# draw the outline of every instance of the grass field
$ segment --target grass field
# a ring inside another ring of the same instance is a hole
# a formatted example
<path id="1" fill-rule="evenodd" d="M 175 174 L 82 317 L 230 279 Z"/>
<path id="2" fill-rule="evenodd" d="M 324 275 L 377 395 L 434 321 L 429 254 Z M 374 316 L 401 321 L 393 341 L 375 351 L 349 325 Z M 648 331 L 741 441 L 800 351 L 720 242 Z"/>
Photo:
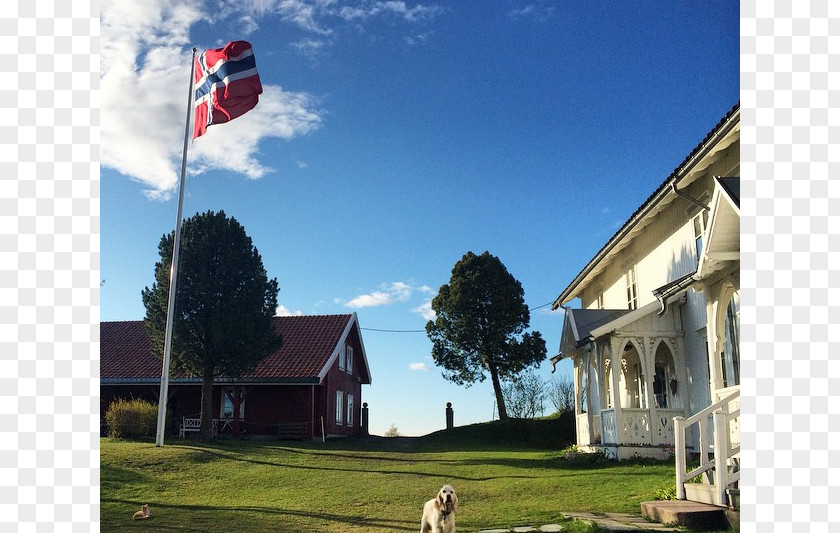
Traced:
<path id="1" fill-rule="evenodd" d="M 152 443 L 101 439 L 101 531 L 263 532 L 267 531 L 340 532 L 418 531 L 423 502 L 432 497 L 445 482 L 454 485 L 462 506 L 457 518 L 459 531 L 476 531 L 483 528 L 559 523 L 562 511 L 623 512 L 639 514 L 639 501 L 654 499 L 656 491 L 673 483 L 673 465 L 664 463 L 616 463 L 566 460 L 558 451 L 569 442 L 558 442 L 559 435 L 568 435 L 568 420 L 558 419 L 547 421 L 532 421 L 526 432 L 520 422 L 479 424 L 417 438 L 392 438 L 340 439 L 319 443 L 219 440 L 209 443 L 171 439 L 160 449 Z M 132 522 L 132 514 L 144 503 L 150 503 L 152 519 Z"/>

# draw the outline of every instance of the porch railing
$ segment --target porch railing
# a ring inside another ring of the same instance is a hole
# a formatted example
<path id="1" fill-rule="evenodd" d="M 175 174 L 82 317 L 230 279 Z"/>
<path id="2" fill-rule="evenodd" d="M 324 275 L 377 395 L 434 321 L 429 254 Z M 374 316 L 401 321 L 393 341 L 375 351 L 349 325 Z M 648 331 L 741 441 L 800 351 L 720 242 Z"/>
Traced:
<path id="1" fill-rule="evenodd" d="M 674 442 L 674 430 L 673 421 L 674 417 L 682 413 L 682 409 L 654 409 L 652 414 L 650 409 L 628 408 L 622 408 L 620 417 L 616 415 L 615 409 L 601 410 L 601 430 L 604 443 L 635 445 L 651 445 L 658 446 L 669 445 Z"/>
<path id="2" fill-rule="evenodd" d="M 740 390 L 737 390 L 687 419 L 680 416 L 674 418 L 675 437 L 676 491 L 677 499 L 686 499 L 685 482 L 714 469 L 714 488 L 713 501 L 716 505 L 725 506 L 727 500 L 726 493 L 727 487 L 739 481 L 741 473 L 737 470 L 730 472 L 728 466 L 731 458 L 740 455 L 740 438 L 736 440 L 731 437 L 732 425 L 739 430 L 740 412 Z M 700 460 L 700 466 L 686 473 L 686 433 L 694 424 L 698 425 Z M 708 441 L 710 418 L 712 423 L 713 447 L 713 458 L 709 457 L 710 446 Z"/>

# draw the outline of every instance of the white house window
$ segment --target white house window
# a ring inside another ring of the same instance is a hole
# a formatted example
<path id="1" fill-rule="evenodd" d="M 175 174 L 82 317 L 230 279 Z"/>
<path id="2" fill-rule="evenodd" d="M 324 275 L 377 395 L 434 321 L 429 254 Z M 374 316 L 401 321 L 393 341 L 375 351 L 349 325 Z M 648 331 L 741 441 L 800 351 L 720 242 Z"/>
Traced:
<path id="1" fill-rule="evenodd" d="M 233 415 L 234 409 L 232 401 L 226 392 L 223 392 L 222 397 L 222 403 L 220 411 L 222 419 L 233 419 Z M 244 412 L 245 400 L 240 400 L 239 416 L 240 420 L 244 419 Z"/>
<path id="2" fill-rule="evenodd" d="M 695 244 L 697 257 L 698 263 L 702 254 L 703 242 L 703 233 L 705 229 L 708 218 L 708 213 L 705 209 L 698 213 L 692 220 L 694 231 Z"/>
<path id="3" fill-rule="evenodd" d="M 347 426 L 352 428 L 354 421 L 354 395 L 348 393 L 347 398 Z"/>
<path id="4" fill-rule="evenodd" d="M 634 381 L 634 385 L 632 394 L 633 398 L 633 407 L 648 408 L 647 402 L 646 385 L 645 377 L 640 363 L 633 364 Z"/>
<path id="5" fill-rule="evenodd" d="M 343 414 L 343 391 L 339 390 L 336 393 L 336 414 L 335 418 L 336 424 L 342 425 L 344 419 Z"/>
<path id="6" fill-rule="evenodd" d="M 626 271 L 625 276 L 627 295 L 627 309 L 634 310 L 638 308 L 638 298 L 636 274 L 635 264 Z"/>
<path id="7" fill-rule="evenodd" d="M 346 347 L 342 346 L 339 353 L 338 358 L 338 363 L 340 371 L 345 369 L 345 348 Z"/>
<path id="8" fill-rule="evenodd" d="M 725 340 L 724 349 L 721 362 L 722 364 L 724 387 L 736 386 L 740 384 L 740 355 L 739 351 L 740 331 L 740 304 L 739 293 L 735 292 L 730 299 L 726 311 L 726 316 L 724 325 L 725 333 Z"/>
<path id="9" fill-rule="evenodd" d="M 679 404 L 677 394 L 679 385 L 676 378 L 676 374 L 673 357 L 670 350 L 663 342 L 658 347 L 655 354 L 653 387 L 655 406 L 662 409 L 671 408 L 678 408 Z"/>
<path id="10" fill-rule="evenodd" d="M 351 374 L 353 373 L 353 350 L 352 346 L 348 345 L 346 347 L 346 371 Z"/>
<path id="11" fill-rule="evenodd" d="M 621 377 L 623 390 L 623 396 L 622 407 L 647 409 L 647 400 L 646 383 L 644 373 L 639 355 L 635 348 L 632 344 L 626 344 L 623 350 L 623 356 L 621 361 L 622 371 Z"/>

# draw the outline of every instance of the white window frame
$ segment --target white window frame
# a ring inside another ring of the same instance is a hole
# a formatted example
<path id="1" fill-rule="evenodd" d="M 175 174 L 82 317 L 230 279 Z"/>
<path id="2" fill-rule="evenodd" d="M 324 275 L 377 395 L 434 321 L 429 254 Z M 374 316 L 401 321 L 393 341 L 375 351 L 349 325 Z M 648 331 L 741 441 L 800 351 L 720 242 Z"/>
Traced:
<path id="1" fill-rule="evenodd" d="M 345 347 L 346 346 L 342 345 L 339 352 L 338 359 L 338 365 L 340 370 L 345 370 Z"/>
<path id="2" fill-rule="evenodd" d="M 343 425 L 344 419 L 343 413 L 344 403 L 344 396 L 342 390 L 336 390 L 336 412 L 335 421 L 337 425 Z"/>
<path id="3" fill-rule="evenodd" d="M 692 218 L 692 225 L 694 233 L 695 249 L 697 256 L 697 260 L 699 264 L 703 250 L 703 238 L 708 220 L 708 211 L 702 209 L 697 215 Z"/>
<path id="4" fill-rule="evenodd" d="M 353 427 L 354 419 L 354 394 L 347 394 L 347 408 L 346 423 L 347 427 Z"/>
<path id="5" fill-rule="evenodd" d="M 352 374 L 353 372 L 353 359 L 354 351 L 352 346 L 346 344 L 346 357 L 345 366 L 347 373 Z"/>
<path id="6" fill-rule="evenodd" d="M 630 310 L 634 310 L 638 308 L 638 288 L 636 270 L 636 266 L 632 265 L 625 273 L 625 277 L 627 298 L 627 308 Z"/>

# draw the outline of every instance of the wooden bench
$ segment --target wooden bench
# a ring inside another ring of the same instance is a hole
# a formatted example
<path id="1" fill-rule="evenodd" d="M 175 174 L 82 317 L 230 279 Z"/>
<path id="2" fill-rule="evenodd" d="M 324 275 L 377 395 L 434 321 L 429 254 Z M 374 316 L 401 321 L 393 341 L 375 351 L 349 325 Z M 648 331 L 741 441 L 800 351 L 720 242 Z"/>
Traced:
<path id="1" fill-rule="evenodd" d="M 291 423 L 279 423 L 277 429 L 277 437 L 281 440 L 308 440 L 310 437 L 309 426 L 308 422 L 293 422 Z"/>

